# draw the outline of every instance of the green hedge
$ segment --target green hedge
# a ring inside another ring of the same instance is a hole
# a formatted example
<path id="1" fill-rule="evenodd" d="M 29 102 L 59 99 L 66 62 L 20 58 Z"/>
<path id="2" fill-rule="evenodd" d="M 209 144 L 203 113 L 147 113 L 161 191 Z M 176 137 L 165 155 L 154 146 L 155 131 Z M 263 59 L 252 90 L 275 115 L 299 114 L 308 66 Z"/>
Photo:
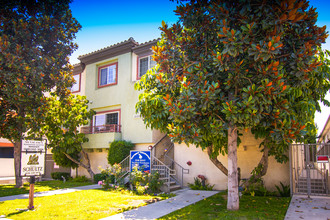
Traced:
<path id="1" fill-rule="evenodd" d="M 64 172 L 55 172 L 51 173 L 51 175 L 52 179 L 57 180 L 63 180 L 62 176 L 67 180 L 69 180 L 71 177 L 70 173 Z"/>
<path id="2" fill-rule="evenodd" d="M 99 174 L 95 174 L 94 177 L 94 183 L 98 183 L 100 181 L 104 181 L 108 179 L 110 182 L 111 183 L 113 184 L 115 181 L 115 177 L 114 175 L 110 175 L 110 176 L 105 173 L 97 173 Z"/>
<path id="3" fill-rule="evenodd" d="M 111 143 L 109 148 L 108 155 L 108 161 L 110 165 L 112 165 L 116 163 L 119 163 L 129 155 L 131 149 L 132 150 L 134 148 L 134 144 L 128 141 L 121 140 L 119 141 L 115 141 Z"/>
<path id="4" fill-rule="evenodd" d="M 99 183 L 97 182 L 102 181 L 106 179 L 108 175 L 107 175 L 103 173 L 97 173 L 99 174 L 95 174 L 94 177 L 94 183 Z"/>

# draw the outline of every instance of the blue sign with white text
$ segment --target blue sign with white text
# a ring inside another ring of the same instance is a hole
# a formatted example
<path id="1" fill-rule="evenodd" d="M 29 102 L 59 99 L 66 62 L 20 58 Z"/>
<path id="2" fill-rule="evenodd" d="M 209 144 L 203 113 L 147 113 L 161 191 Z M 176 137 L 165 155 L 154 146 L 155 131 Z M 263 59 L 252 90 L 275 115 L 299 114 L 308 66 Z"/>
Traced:
<path id="1" fill-rule="evenodd" d="M 142 169 L 145 171 L 149 171 L 150 172 L 151 159 L 151 155 L 150 151 L 130 151 L 130 171 L 132 172 L 134 166 L 137 166 L 139 170 Z"/>

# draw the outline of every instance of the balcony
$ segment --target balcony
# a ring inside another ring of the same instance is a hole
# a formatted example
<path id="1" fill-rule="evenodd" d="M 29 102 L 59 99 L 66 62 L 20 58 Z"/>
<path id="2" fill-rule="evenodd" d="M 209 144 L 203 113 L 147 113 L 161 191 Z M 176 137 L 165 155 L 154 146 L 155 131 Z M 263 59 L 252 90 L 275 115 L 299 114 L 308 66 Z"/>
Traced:
<path id="1" fill-rule="evenodd" d="M 115 124 L 106 124 L 108 125 L 94 126 L 90 126 L 82 127 L 81 129 L 81 133 L 88 134 L 106 133 L 121 133 L 121 125 Z"/>

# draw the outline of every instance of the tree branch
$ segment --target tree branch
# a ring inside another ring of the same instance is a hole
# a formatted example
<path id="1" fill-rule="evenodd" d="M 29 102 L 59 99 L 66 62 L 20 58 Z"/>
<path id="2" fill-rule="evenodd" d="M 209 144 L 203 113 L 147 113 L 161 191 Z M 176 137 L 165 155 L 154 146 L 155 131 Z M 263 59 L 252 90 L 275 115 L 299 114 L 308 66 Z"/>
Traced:
<path id="1" fill-rule="evenodd" d="M 210 159 L 215 166 L 227 176 L 228 176 L 228 171 L 226 167 L 216 158 L 213 158 L 212 155 L 212 146 L 208 146 L 210 147 L 207 147 L 207 152 L 209 156 Z"/>

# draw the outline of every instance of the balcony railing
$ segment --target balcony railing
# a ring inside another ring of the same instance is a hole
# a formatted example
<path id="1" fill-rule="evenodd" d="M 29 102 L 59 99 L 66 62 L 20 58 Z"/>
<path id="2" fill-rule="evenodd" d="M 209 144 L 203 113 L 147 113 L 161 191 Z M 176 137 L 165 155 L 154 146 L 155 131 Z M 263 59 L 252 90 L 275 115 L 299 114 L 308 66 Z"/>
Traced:
<path id="1" fill-rule="evenodd" d="M 87 134 L 104 133 L 112 133 L 110 132 L 120 133 L 121 131 L 121 125 L 113 124 L 109 124 L 105 125 L 95 126 L 90 126 L 82 127 L 81 129 L 81 133 Z"/>

